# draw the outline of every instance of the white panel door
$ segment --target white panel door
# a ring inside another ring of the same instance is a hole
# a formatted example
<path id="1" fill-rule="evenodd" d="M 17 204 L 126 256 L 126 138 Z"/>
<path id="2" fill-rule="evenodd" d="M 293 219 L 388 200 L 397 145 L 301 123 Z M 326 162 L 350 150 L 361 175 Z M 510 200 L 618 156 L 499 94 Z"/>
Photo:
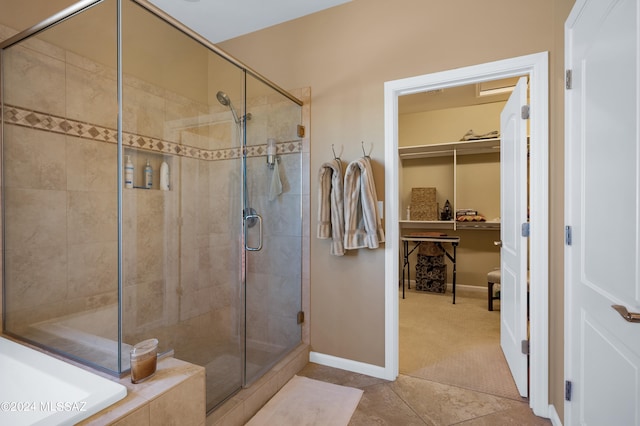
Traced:
<path id="1" fill-rule="evenodd" d="M 522 235 L 522 227 L 527 221 L 527 120 L 522 118 L 522 107 L 527 104 L 527 77 L 521 77 L 501 114 L 501 222 L 501 279 L 500 290 L 501 346 L 520 394 L 524 397 L 528 396 L 528 356 L 522 352 L 522 340 L 528 340 L 527 313 L 527 240 Z"/>
<path id="2" fill-rule="evenodd" d="M 566 323 L 565 376 L 572 386 L 570 401 L 565 402 L 565 424 L 606 425 L 640 425 L 640 323 L 627 322 L 611 305 L 622 305 L 632 312 L 640 312 L 640 250 L 639 229 L 640 202 L 639 98 L 638 38 L 639 0 L 578 0 L 566 24 L 566 65 L 572 76 L 571 88 L 566 91 L 566 149 L 565 153 L 566 181 L 566 223 L 571 229 L 571 238 L 565 249 L 565 299 Z"/>

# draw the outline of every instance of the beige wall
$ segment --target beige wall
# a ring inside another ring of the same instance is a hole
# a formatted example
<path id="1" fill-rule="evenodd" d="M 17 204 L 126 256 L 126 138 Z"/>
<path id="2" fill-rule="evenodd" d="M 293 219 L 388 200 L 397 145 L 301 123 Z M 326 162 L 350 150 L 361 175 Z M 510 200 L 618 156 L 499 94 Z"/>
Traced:
<path id="1" fill-rule="evenodd" d="M 314 174 L 322 162 L 331 158 L 331 143 L 335 145 L 344 160 L 349 161 L 361 156 L 360 141 L 373 145 L 372 156 L 379 200 L 384 198 L 384 128 L 383 83 L 387 81 L 543 51 L 550 51 L 550 125 L 550 209 L 551 228 L 550 267 L 550 401 L 562 417 L 563 355 L 563 304 L 562 239 L 563 120 L 563 24 L 574 2 L 570 0 L 553 1 L 489 0 L 483 2 L 420 0 L 355 0 L 350 3 L 223 43 L 221 47 L 284 87 L 312 87 L 311 163 L 312 179 L 311 194 L 318 193 Z M 384 249 L 354 251 L 340 258 L 330 256 L 327 241 L 311 239 L 311 343 L 313 351 L 377 365 L 384 365 Z M 312 195 L 312 234 L 315 228 L 317 204 Z"/>
<path id="2" fill-rule="evenodd" d="M 469 130 L 473 130 L 475 134 L 483 134 L 500 129 L 500 114 L 507 101 L 494 102 L 477 105 L 463 106 L 439 109 L 422 112 L 403 114 L 399 115 L 398 145 L 401 147 L 417 145 L 435 144 L 459 141 Z"/>

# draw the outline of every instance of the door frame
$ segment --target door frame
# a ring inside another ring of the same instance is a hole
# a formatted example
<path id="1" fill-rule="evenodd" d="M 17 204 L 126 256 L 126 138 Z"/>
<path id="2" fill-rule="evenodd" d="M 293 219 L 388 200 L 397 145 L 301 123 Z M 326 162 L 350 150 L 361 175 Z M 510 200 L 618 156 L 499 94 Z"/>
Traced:
<path id="1" fill-rule="evenodd" d="M 535 414 L 542 417 L 549 417 L 548 382 L 548 352 L 549 344 L 548 321 L 548 198 L 548 134 L 549 101 L 548 90 L 548 51 L 523 56 L 397 80 L 385 82 L 384 88 L 385 122 L 385 196 L 386 202 L 385 285 L 385 354 L 384 379 L 395 380 L 399 373 L 399 302 L 398 291 L 400 244 L 399 220 L 401 216 L 399 201 L 398 108 L 398 96 L 510 77 L 529 76 L 530 106 L 530 223 L 529 257 L 530 261 L 530 348 L 529 405 Z"/>

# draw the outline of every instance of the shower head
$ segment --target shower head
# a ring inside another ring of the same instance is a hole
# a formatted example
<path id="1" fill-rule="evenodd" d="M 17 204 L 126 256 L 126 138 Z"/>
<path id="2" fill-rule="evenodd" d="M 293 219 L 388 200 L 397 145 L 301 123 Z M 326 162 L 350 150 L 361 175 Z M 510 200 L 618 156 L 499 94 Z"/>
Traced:
<path id="1" fill-rule="evenodd" d="M 233 105 L 230 98 L 229 97 L 226 93 L 222 91 L 218 91 L 216 95 L 217 100 L 223 105 L 229 107 L 230 110 L 233 116 L 234 120 L 237 124 L 240 124 L 240 121 Z"/>
<path id="2" fill-rule="evenodd" d="M 230 99 L 226 93 L 222 91 L 218 91 L 216 95 L 217 99 L 222 105 L 226 106 L 230 106 L 232 104 L 231 103 Z"/>

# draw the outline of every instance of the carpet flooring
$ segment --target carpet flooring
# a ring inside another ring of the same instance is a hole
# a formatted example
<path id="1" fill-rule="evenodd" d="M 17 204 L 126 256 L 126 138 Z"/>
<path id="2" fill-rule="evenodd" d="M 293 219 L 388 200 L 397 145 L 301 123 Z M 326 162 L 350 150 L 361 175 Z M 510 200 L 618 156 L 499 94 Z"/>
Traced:
<path id="1" fill-rule="evenodd" d="M 491 312 L 487 310 L 486 293 L 458 291 L 454 306 L 450 292 L 441 294 L 418 291 L 412 288 L 406 292 L 406 299 L 399 299 L 400 338 L 400 373 L 458 387 L 520 401 L 526 400 L 519 395 L 500 346 L 500 318 L 499 303 Z"/>

